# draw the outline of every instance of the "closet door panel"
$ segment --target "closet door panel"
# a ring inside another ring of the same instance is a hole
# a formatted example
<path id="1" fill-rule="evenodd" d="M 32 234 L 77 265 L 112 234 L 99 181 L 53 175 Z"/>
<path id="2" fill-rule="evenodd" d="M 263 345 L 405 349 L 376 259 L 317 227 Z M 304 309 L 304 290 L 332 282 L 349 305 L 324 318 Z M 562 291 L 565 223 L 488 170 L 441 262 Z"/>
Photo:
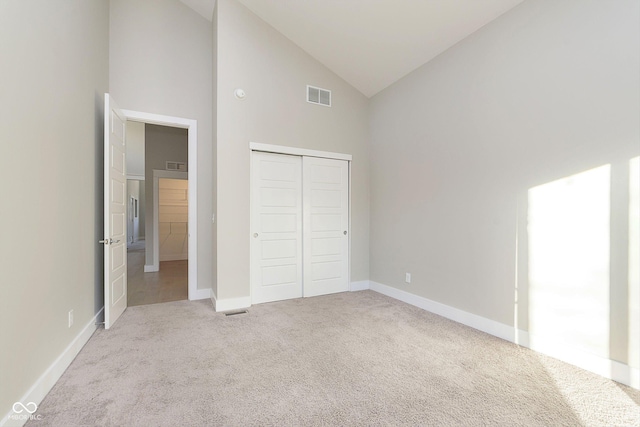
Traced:
<path id="1" fill-rule="evenodd" d="M 347 291 L 349 287 L 348 231 L 349 217 L 348 161 L 308 157 L 303 157 L 303 216 L 304 220 L 303 247 L 303 263 L 304 279 L 303 293 L 305 297 Z"/>
<path id="2" fill-rule="evenodd" d="M 251 281 L 252 303 L 260 303 L 302 297 L 302 162 L 301 157 L 258 152 L 252 152 L 251 209 Z"/>

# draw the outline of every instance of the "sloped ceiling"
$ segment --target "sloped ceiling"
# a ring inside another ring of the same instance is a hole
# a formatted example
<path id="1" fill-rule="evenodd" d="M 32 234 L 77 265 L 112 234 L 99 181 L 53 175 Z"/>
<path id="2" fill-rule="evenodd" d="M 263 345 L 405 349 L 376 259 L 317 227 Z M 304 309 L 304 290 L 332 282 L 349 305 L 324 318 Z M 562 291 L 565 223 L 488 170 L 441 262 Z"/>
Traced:
<path id="1" fill-rule="evenodd" d="M 237 0 L 369 98 L 422 65 L 523 1 L 519 0 Z M 216 0 L 180 0 L 210 20 Z"/>
<path id="2" fill-rule="evenodd" d="M 212 19 L 215 3 L 216 0 L 179 0 L 188 6 L 205 18 L 210 21 L 212 21 Z"/>

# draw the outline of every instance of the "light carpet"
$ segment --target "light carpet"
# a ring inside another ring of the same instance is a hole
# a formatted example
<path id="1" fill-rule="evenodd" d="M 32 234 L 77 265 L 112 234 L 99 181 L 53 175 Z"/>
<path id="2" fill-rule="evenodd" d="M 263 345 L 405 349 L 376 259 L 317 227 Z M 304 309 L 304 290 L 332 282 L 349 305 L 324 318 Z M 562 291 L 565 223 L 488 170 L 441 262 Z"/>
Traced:
<path id="1" fill-rule="evenodd" d="M 227 317 L 213 311 L 210 301 L 182 301 L 128 308 L 112 329 L 97 331 L 39 407 L 40 421 L 31 421 L 28 426 L 70 426 L 89 425 L 118 426 L 365 426 L 640 426 L 640 392 L 588 372 L 371 291 L 362 291 L 251 306 L 248 314 Z"/>

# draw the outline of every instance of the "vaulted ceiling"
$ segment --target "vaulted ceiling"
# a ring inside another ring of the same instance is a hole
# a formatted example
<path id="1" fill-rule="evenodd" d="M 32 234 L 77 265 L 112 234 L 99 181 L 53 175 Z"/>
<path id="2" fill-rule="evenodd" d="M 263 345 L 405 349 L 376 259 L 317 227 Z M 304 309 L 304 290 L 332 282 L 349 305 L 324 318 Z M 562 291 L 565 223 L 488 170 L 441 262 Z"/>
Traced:
<path id="1" fill-rule="evenodd" d="M 237 0 L 369 98 L 438 55 L 524 0 L 280 0 Z M 210 21 L 216 0 L 181 0 Z"/>

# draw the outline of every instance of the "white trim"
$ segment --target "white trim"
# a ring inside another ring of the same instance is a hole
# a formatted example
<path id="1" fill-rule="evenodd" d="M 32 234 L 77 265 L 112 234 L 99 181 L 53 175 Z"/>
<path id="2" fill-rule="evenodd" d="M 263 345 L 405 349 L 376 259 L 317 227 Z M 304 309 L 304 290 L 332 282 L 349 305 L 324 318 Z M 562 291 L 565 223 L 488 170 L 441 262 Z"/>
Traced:
<path id="1" fill-rule="evenodd" d="M 473 328 L 497 337 L 550 356 L 607 378 L 640 390 L 640 370 L 619 362 L 594 355 L 571 347 L 561 343 L 539 337 L 505 324 L 480 316 L 389 286 L 369 280 L 370 289 L 377 292 Z"/>
<path id="2" fill-rule="evenodd" d="M 121 110 L 127 120 L 172 127 L 186 128 L 188 132 L 188 178 L 189 182 L 188 197 L 189 211 L 188 215 L 189 229 L 189 236 L 188 249 L 190 256 L 188 267 L 188 297 L 190 301 L 196 299 L 196 293 L 198 289 L 197 282 L 198 263 L 197 240 L 198 235 L 197 224 L 197 164 L 198 154 L 197 121 L 195 120 L 182 118 L 128 110 Z M 147 272 L 147 266 L 145 266 L 145 272 Z"/>
<path id="3" fill-rule="evenodd" d="M 128 174 L 127 175 L 126 179 L 129 180 L 134 180 L 143 181 L 145 180 L 145 176 L 144 175 Z"/>
<path id="4" fill-rule="evenodd" d="M 513 342 L 515 336 L 513 327 L 446 305 L 393 287 L 370 281 L 370 289 L 444 317 L 498 337 Z"/>
<path id="5" fill-rule="evenodd" d="M 211 298 L 212 294 L 212 290 L 209 288 L 205 289 L 196 289 L 195 293 L 193 298 L 189 298 L 192 300 L 200 300 L 207 299 Z"/>
<path id="6" fill-rule="evenodd" d="M 164 178 L 188 180 L 188 173 L 184 172 L 157 170 L 153 169 L 153 174 L 153 233 L 154 237 L 153 246 L 153 271 L 159 271 L 160 256 L 159 251 L 159 179 Z M 191 239 L 191 206 L 188 207 L 189 219 L 189 249 L 189 254 L 193 254 L 191 251 L 191 247 L 190 243 Z M 189 286 L 189 293 L 191 293 L 192 286 Z M 191 277 L 189 277 L 189 285 L 191 285 Z M 193 299 L 190 296 L 189 299 Z"/>
<path id="7" fill-rule="evenodd" d="M 15 400 L 22 402 L 35 402 L 38 406 L 56 383 L 97 329 L 96 322 L 103 317 L 104 306 L 85 326 L 73 340 L 65 349 L 34 383 L 21 399 Z M 11 409 L 0 421 L 0 426 L 21 426 L 25 424 L 27 420 L 15 420 L 7 418 L 13 413 Z"/>
<path id="8" fill-rule="evenodd" d="M 351 280 L 352 267 L 352 234 L 353 232 L 352 223 L 352 166 L 351 161 L 348 161 L 347 165 L 348 171 L 348 274 L 349 290 L 352 291 L 353 289 L 353 284 Z M 367 284 L 367 290 L 368 288 L 368 282 Z"/>
<path id="9" fill-rule="evenodd" d="M 189 129 L 193 126 L 197 126 L 197 121 L 195 120 L 176 117 L 136 111 L 121 109 L 122 112 L 127 119 L 128 120 L 151 124 L 161 125 Z"/>
<path id="10" fill-rule="evenodd" d="M 211 296 L 214 306 L 214 310 L 217 312 L 222 312 L 241 309 L 247 308 L 251 306 L 251 296 L 244 297 L 221 299 L 216 299 L 212 292 Z"/>
<path id="11" fill-rule="evenodd" d="M 350 284 L 350 289 L 348 289 L 352 292 L 361 291 L 370 289 L 370 283 L 367 279 L 362 281 L 358 281 L 352 282 Z"/>
<path id="12" fill-rule="evenodd" d="M 533 350 L 555 358 L 589 371 L 637 389 L 640 389 L 640 370 L 617 361 L 591 354 L 556 341 L 531 334 L 525 331 L 519 331 L 522 339 L 520 344 Z"/>
<path id="13" fill-rule="evenodd" d="M 294 147 L 266 144 L 254 142 L 250 142 L 249 145 L 250 150 L 292 155 L 314 157 L 352 161 L 352 155 L 348 154 L 339 153 L 322 151 L 306 149 Z"/>
<path id="14" fill-rule="evenodd" d="M 253 288 L 255 272 L 253 268 L 253 260 L 254 256 L 253 247 L 253 241 L 252 237 L 253 231 L 254 203 L 253 205 L 254 195 L 254 187 L 253 183 L 254 177 L 254 153 L 250 148 L 249 155 L 250 166 L 249 173 L 249 200 L 250 204 L 249 215 L 249 232 L 246 237 L 250 249 L 249 256 L 249 297 L 250 303 L 253 302 L 254 292 Z M 216 309 L 218 297 L 213 291 L 213 284 L 212 287 L 212 299 L 214 311 L 219 311 Z"/>
<path id="15" fill-rule="evenodd" d="M 145 263 L 144 268 L 144 272 L 156 272 L 160 270 L 154 265 L 146 265 Z"/>

